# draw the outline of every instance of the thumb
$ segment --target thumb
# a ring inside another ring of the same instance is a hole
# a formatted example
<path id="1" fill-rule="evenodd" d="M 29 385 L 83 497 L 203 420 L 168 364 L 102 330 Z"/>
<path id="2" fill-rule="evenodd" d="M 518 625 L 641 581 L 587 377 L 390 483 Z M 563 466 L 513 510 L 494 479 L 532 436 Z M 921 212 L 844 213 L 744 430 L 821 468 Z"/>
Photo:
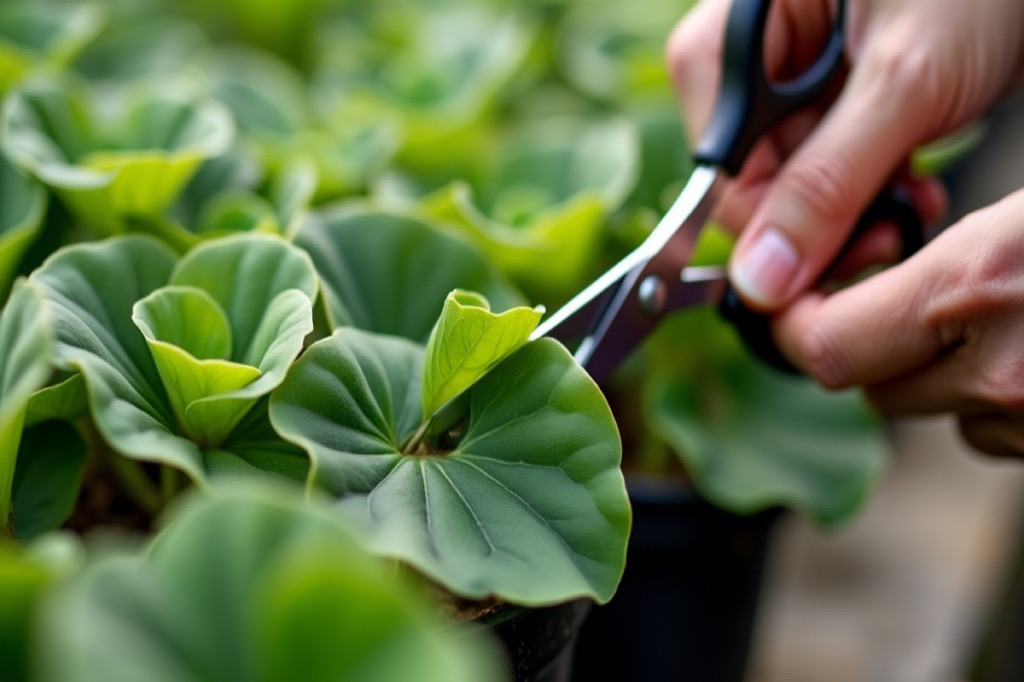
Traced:
<path id="1" fill-rule="evenodd" d="M 738 293 L 753 307 L 763 310 L 776 310 L 813 285 L 838 253 L 859 216 L 917 142 L 921 131 L 920 106 L 907 106 L 911 88 L 901 87 L 889 80 L 862 71 L 851 73 L 848 85 L 816 129 L 784 164 L 743 232 L 730 260 L 730 277 Z"/>

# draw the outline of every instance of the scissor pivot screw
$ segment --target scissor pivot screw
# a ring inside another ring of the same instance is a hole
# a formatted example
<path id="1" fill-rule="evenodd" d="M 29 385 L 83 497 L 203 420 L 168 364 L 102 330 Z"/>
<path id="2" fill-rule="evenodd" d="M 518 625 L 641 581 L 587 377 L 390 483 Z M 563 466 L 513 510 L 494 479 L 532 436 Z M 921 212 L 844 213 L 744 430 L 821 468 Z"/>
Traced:
<path id="1" fill-rule="evenodd" d="M 640 284 L 638 291 L 638 304 L 641 311 L 646 315 L 653 318 L 659 316 L 664 312 L 667 301 L 667 289 L 662 279 L 656 275 L 648 275 Z"/>

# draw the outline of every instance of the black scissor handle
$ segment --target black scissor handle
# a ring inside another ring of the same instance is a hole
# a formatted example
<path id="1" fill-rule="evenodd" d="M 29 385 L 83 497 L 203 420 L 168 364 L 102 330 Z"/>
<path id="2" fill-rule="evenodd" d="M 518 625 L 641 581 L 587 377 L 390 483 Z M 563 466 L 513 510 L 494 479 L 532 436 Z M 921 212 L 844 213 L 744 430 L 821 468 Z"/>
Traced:
<path id="1" fill-rule="evenodd" d="M 838 256 L 833 263 L 837 263 L 845 256 L 864 233 L 881 222 L 892 221 L 898 229 L 901 245 L 900 261 L 907 259 L 921 248 L 924 242 L 924 227 L 919 215 L 906 194 L 898 188 L 890 187 L 881 193 L 864 213 Z M 753 354 L 768 365 L 790 374 L 802 373 L 778 349 L 771 332 L 771 315 L 752 310 L 745 305 L 730 285 L 726 291 L 719 305 L 719 313 L 732 324 Z"/>
<path id="2" fill-rule="evenodd" d="M 766 72 L 764 60 L 765 32 L 771 0 L 733 0 L 727 23 L 723 51 L 721 82 L 718 99 L 708 125 L 696 147 L 694 157 L 698 163 L 721 167 L 731 176 L 738 173 L 754 144 L 786 115 L 808 104 L 820 95 L 840 72 L 843 65 L 845 0 L 838 0 L 836 18 L 829 39 L 818 59 L 796 79 L 779 83 L 771 83 Z"/>

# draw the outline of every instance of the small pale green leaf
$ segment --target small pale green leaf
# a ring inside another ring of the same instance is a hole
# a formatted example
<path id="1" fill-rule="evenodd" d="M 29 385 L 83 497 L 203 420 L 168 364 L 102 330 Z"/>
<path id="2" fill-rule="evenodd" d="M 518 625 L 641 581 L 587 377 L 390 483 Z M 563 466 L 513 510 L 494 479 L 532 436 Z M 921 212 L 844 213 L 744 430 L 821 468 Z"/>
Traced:
<path id="1" fill-rule="evenodd" d="M 0 538 L 8 532 L 11 510 L 12 485 L 15 474 L 19 448 L 26 411 L 32 393 L 44 384 L 49 376 L 52 344 L 48 317 L 43 308 L 41 291 L 30 284 L 20 281 L 16 285 L 8 303 L 0 312 Z"/>
<path id="2" fill-rule="evenodd" d="M 316 297 L 318 286 L 316 270 L 307 254 L 283 240 L 274 236 L 257 234 L 241 234 L 205 243 L 189 252 L 178 264 L 171 279 L 171 284 L 196 287 L 208 293 L 226 314 L 233 334 L 233 344 L 229 359 L 259 367 L 268 345 L 265 337 L 259 333 L 268 323 L 267 313 L 279 295 L 289 290 L 297 290 L 307 298 L 310 306 Z"/>
<path id="3" fill-rule="evenodd" d="M 309 252 L 319 272 L 332 328 L 348 325 L 381 333 L 398 335 L 420 342 L 427 340 L 449 292 L 458 288 L 481 292 L 499 312 L 522 303 L 522 298 L 472 245 L 460 238 L 446 233 L 434 223 L 399 212 L 373 209 L 359 204 L 342 204 L 333 210 L 314 216 L 303 225 L 295 239 L 296 244 Z"/>
<path id="4" fill-rule="evenodd" d="M 39 613 L 38 680 L 69 682 L 119 680 L 231 682 L 241 680 L 268 682 L 359 680 L 385 682 L 416 679 L 425 682 L 490 682 L 501 678 L 497 648 L 478 631 L 467 631 L 439 620 L 417 593 L 364 551 L 353 532 L 320 504 L 309 505 L 299 491 L 244 489 L 233 486 L 202 497 L 193 495 L 175 509 L 156 541 L 138 556 L 114 556 L 99 561 L 52 593 Z"/>
<path id="5" fill-rule="evenodd" d="M 467 390 L 465 436 L 450 450 L 407 455 L 398 449 L 422 420 L 418 386 L 423 350 L 404 340 L 345 329 L 309 348 L 271 399 L 271 421 L 282 436 L 305 447 L 314 463 L 314 483 L 338 498 L 337 508 L 366 526 L 376 552 L 406 561 L 456 593 L 473 599 L 492 594 L 515 603 L 535 605 L 587 596 L 603 602 L 612 596 L 623 568 L 631 514 L 619 465 L 621 452 L 614 420 L 601 392 L 563 347 L 547 339 L 524 345 Z"/>
<path id="6" fill-rule="evenodd" d="M 488 371 L 524 344 L 544 313 L 544 307 L 517 307 L 499 314 L 491 313 L 487 299 L 473 293 L 456 290 L 447 297 L 440 317 L 428 341 L 422 382 L 423 410 L 424 415 L 433 415 L 439 408 L 473 384 Z"/>
<path id="7" fill-rule="evenodd" d="M 87 452 L 86 444 L 73 427 L 65 422 L 47 422 L 24 430 L 13 485 L 13 527 L 15 537 L 23 541 L 29 541 L 47 532 L 58 529 L 69 517 L 78 499 Z"/>
<path id="8" fill-rule="evenodd" d="M 176 346 L 199 360 L 212 359 L 228 359 L 232 349 L 232 332 L 226 316 L 216 301 L 201 288 L 183 286 L 163 287 L 137 302 L 133 308 L 133 320 L 150 342 L 158 341 L 168 345 Z"/>

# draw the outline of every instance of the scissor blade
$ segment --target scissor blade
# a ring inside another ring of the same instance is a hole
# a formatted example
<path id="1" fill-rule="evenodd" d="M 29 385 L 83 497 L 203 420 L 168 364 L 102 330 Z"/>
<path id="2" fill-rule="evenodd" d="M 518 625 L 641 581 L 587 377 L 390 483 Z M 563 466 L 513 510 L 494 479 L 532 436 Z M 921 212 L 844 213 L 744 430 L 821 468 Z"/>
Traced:
<path id="1" fill-rule="evenodd" d="M 550 336 L 567 343 L 580 342 L 574 356 L 597 380 L 606 376 L 635 348 L 669 310 L 690 305 L 686 286 L 681 283 L 681 274 L 692 255 L 696 241 L 718 195 L 718 170 L 700 165 L 693 173 L 679 196 L 648 238 L 632 252 L 545 321 L 532 333 L 531 338 Z M 637 300 L 641 283 L 651 275 L 660 278 L 667 290 L 665 310 L 652 310 Z"/>

